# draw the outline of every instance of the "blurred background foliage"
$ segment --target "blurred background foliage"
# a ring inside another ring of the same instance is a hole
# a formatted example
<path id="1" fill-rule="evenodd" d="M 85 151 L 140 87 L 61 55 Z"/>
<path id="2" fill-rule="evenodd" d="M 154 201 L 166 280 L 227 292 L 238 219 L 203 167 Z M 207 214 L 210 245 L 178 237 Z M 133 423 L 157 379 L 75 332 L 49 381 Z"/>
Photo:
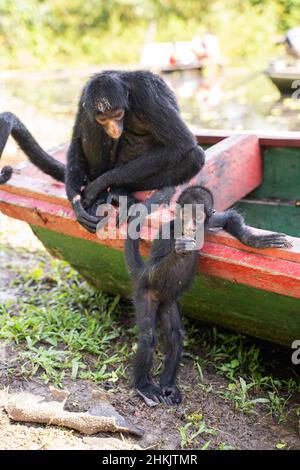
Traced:
<path id="1" fill-rule="evenodd" d="M 219 37 L 222 53 L 228 65 L 263 64 L 274 49 L 274 38 L 289 28 L 300 24 L 300 0 L 184 0 L 40 0 L 0 0 L 0 66 L 4 68 L 57 66 L 64 65 L 112 63 L 116 64 L 137 63 L 140 57 L 141 50 L 146 41 L 159 41 L 188 40 L 208 30 Z"/>

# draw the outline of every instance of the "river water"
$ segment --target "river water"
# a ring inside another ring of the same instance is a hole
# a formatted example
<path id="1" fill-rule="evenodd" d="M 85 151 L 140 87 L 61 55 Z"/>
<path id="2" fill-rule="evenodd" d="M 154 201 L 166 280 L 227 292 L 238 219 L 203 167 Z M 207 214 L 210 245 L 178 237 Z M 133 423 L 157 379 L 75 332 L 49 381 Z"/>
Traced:
<path id="1" fill-rule="evenodd" d="M 222 73 L 210 72 L 207 77 L 202 77 L 199 71 L 169 74 L 164 77 L 175 92 L 179 102 L 184 120 L 194 128 L 264 131 L 300 131 L 300 99 L 282 98 L 276 88 L 262 72 L 249 72 L 239 69 L 226 69 Z M 73 118 L 76 111 L 77 103 L 82 87 L 89 75 L 90 71 L 77 73 L 39 74 L 28 74 L 24 75 L 15 73 L 11 76 L 0 76 L 0 96 L 1 110 L 9 110 L 15 112 L 26 124 L 44 148 L 50 148 L 68 140 L 71 134 Z M 22 154 L 11 139 L 5 149 L 3 161 L 13 163 L 25 158 Z"/>

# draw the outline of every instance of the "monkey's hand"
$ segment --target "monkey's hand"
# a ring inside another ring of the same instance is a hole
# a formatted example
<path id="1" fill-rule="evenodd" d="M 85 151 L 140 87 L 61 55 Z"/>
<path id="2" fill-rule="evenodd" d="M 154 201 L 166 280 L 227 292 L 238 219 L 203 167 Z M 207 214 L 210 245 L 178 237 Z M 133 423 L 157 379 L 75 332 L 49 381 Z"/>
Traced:
<path id="1" fill-rule="evenodd" d="M 4 166 L 0 172 L 0 184 L 4 184 L 11 178 L 13 171 L 12 167 L 10 166 Z"/>
<path id="2" fill-rule="evenodd" d="M 184 255 L 192 251 L 197 250 L 197 246 L 196 241 L 194 238 L 190 237 L 182 237 L 175 240 L 175 249 L 176 253 L 180 255 Z"/>
<path id="3" fill-rule="evenodd" d="M 87 230 L 92 233 L 96 233 L 97 225 L 100 222 L 101 218 L 90 215 L 84 208 L 81 201 L 81 197 L 82 196 L 78 195 L 73 198 L 72 202 L 72 206 L 78 222 Z"/>
<path id="4" fill-rule="evenodd" d="M 259 248 L 287 248 L 292 246 L 292 244 L 284 233 L 280 233 L 258 234 L 249 232 L 240 237 L 240 241 L 245 244 L 252 247 Z"/>
<path id="5" fill-rule="evenodd" d="M 86 205 L 89 206 L 93 204 L 97 198 L 99 194 L 106 190 L 110 185 L 109 181 L 108 183 L 105 173 L 91 182 L 88 183 L 84 190 L 83 194 L 84 200 Z"/>

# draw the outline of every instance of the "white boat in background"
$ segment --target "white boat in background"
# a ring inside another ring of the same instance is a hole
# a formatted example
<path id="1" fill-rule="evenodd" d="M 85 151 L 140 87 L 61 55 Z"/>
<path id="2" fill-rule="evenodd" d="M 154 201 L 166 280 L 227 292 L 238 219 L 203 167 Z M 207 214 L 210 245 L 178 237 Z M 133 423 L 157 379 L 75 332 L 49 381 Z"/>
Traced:
<path id="1" fill-rule="evenodd" d="M 144 68 L 148 68 L 157 71 L 164 72 L 168 72 L 186 70 L 201 70 L 207 61 L 210 60 L 217 64 L 221 64 L 221 57 L 218 39 L 213 34 L 206 34 L 202 37 L 197 37 L 190 41 L 165 42 L 161 43 L 149 43 L 144 46 L 141 56 L 140 65 Z"/>
<path id="2" fill-rule="evenodd" d="M 282 95 L 291 96 L 300 86 L 300 27 L 296 27 L 287 31 L 287 32 L 277 44 L 284 44 L 286 47 L 286 57 L 273 60 L 265 72 L 267 76 L 271 79 Z"/>

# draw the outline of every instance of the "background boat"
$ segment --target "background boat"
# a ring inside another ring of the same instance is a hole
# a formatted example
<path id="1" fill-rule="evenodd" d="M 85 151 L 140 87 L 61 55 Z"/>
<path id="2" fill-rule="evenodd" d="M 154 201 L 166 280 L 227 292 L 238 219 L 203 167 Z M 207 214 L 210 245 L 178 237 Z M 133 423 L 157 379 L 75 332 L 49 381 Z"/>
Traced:
<path id="1" fill-rule="evenodd" d="M 281 93 L 283 95 L 292 95 L 296 90 L 300 88 L 300 60 L 298 66 L 294 65 L 293 66 L 287 65 L 281 61 L 271 64 L 265 72 L 266 74 L 271 80 Z"/>
<path id="2" fill-rule="evenodd" d="M 286 57 L 273 60 L 265 72 L 279 90 L 282 95 L 292 95 L 296 90 L 300 88 L 300 27 L 296 27 L 290 29 L 278 42 L 278 44 L 284 44 L 286 49 Z"/>
<path id="3" fill-rule="evenodd" d="M 160 43 L 150 42 L 145 45 L 142 51 L 140 63 L 142 68 L 148 68 L 157 72 L 166 73 L 178 71 L 195 70 L 201 70 L 209 62 L 216 64 L 221 65 L 221 57 L 218 39 L 214 35 L 206 33 L 203 37 L 196 37 L 191 41 L 164 42 Z"/>

